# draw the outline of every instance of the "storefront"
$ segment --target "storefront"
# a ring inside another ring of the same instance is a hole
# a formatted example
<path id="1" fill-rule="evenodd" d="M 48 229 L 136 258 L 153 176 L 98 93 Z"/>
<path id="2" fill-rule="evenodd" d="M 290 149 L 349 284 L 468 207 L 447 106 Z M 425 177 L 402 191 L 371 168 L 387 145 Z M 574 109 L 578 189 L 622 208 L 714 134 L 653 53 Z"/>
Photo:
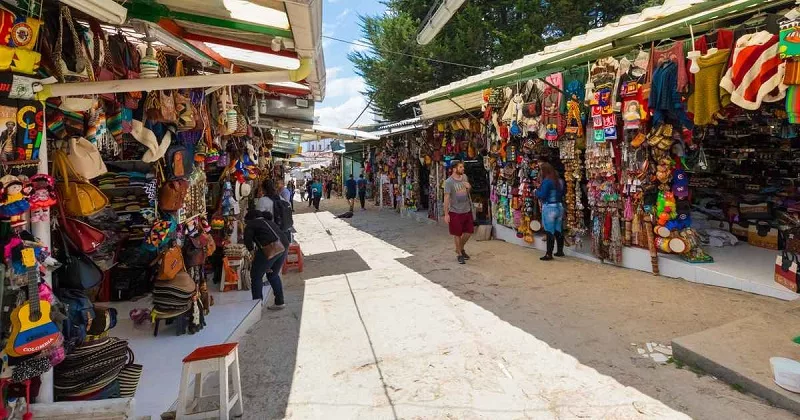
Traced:
<path id="1" fill-rule="evenodd" d="M 313 103 L 324 97 L 324 63 L 317 47 L 321 6 L 277 2 L 279 10 L 251 4 L 251 12 L 283 17 L 287 24 L 264 23 L 243 25 L 220 17 L 216 6 L 200 7 L 191 14 L 175 11 L 165 4 L 159 10 L 135 1 L 122 6 L 110 0 L 86 2 L 33 1 L 24 9 L 0 8 L 8 32 L 1 49 L 10 60 L 1 63 L 5 89 L 0 95 L 3 203 L 0 207 L 0 237 L 5 247 L 2 293 L 4 341 L 3 405 L 17 414 L 31 411 L 35 416 L 66 415 L 157 416 L 169 409 L 177 397 L 182 358 L 196 347 L 234 340 L 260 317 L 260 306 L 250 299 L 242 238 L 244 214 L 266 179 L 284 179 L 284 167 L 272 158 L 295 153 L 298 145 L 277 140 L 277 129 L 302 130 L 313 125 Z M 297 119 L 269 106 L 276 101 L 291 101 L 309 119 Z M 224 27 L 226 35 L 200 35 Z M 256 62 L 244 54 L 254 51 L 262 55 Z M 191 28 L 178 25 L 191 16 Z M 13 408 L 6 403 L 19 398 Z"/>
<path id="2" fill-rule="evenodd" d="M 795 276 L 775 264 L 792 258 L 800 230 L 798 146 L 796 139 L 797 89 L 793 12 L 793 2 L 746 1 L 689 3 L 670 1 L 551 47 L 522 59 L 407 100 L 420 105 L 423 119 L 441 121 L 451 116 L 478 115 L 473 132 L 484 133 L 485 143 L 476 142 L 476 155 L 484 157 L 491 176 L 490 201 L 495 238 L 543 249 L 541 205 L 535 194 L 540 184 L 539 168 L 544 161 L 556 167 L 562 187 L 563 231 L 574 256 L 785 299 L 797 299 Z M 448 135 L 448 126 L 436 125 L 434 135 L 440 137 L 433 154 L 459 150 L 461 137 Z M 765 12 L 756 14 L 747 8 L 757 5 Z"/>

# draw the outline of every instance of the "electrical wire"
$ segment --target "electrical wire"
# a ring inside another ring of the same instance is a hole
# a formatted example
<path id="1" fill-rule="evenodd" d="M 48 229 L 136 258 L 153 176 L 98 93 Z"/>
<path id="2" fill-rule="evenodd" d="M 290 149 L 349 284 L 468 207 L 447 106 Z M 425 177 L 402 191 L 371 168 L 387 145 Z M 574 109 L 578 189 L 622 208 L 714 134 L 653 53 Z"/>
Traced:
<path id="1" fill-rule="evenodd" d="M 329 36 L 323 35 L 322 38 L 324 38 L 339 42 L 362 47 L 366 47 L 378 52 L 382 53 L 399 55 L 407 57 L 420 59 L 433 62 L 481 70 L 485 70 L 486 68 L 447 61 L 424 57 L 406 53 L 388 50 L 378 49 L 373 45 L 359 41 L 349 41 Z"/>

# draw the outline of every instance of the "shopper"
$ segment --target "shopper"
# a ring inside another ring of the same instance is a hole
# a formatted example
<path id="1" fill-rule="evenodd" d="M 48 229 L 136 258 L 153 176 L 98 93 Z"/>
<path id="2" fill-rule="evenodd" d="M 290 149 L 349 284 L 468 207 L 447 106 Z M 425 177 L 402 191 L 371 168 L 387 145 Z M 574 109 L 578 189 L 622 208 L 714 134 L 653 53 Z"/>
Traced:
<path id="1" fill-rule="evenodd" d="M 362 211 L 366 210 L 365 209 L 365 204 L 367 189 L 367 183 L 364 177 L 363 173 L 359 175 L 359 179 L 357 182 L 358 195 Z"/>
<path id="2" fill-rule="evenodd" d="M 289 202 L 293 212 L 294 210 L 294 198 L 296 190 L 296 187 L 294 179 L 291 179 L 287 185 L 287 187 L 286 187 L 289 191 Z"/>
<path id="3" fill-rule="evenodd" d="M 312 182 L 312 188 L 311 186 L 312 194 L 311 192 L 312 200 L 315 210 L 315 212 L 319 211 L 320 201 L 322 197 L 323 191 L 323 184 L 319 180 L 315 179 Z"/>
<path id="4" fill-rule="evenodd" d="M 333 180 L 329 178 L 326 182 L 326 199 L 329 200 L 331 199 L 331 194 L 334 184 Z"/>
<path id="5" fill-rule="evenodd" d="M 356 182 L 354 179 L 353 174 L 350 174 L 349 179 L 345 182 L 346 198 L 348 202 L 349 206 L 350 212 L 353 212 L 355 203 L 356 193 L 357 187 Z"/>
<path id="6" fill-rule="evenodd" d="M 274 199 L 278 198 L 278 194 L 273 180 L 267 178 L 262 184 L 262 196 L 257 200 L 255 208 L 259 211 L 264 212 L 269 212 L 274 214 Z"/>
<path id="7" fill-rule="evenodd" d="M 308 205 L 310 208 L 313 202 L 313 186 L 314 180 L 309 178 L 306 182 L 306 192 L 308 199 Z"/>
<path id="8" fill-rule="evenodd" d="M 545 256 L 539 258 L 544 261 L 552 260 L 554 255 L 559 257 L 563 257 L 564 238 L 562 232 L 562 227 L 564 214 L 564 210 L 562 202 L 564 194 L 564 185 L 553 166 L 549 163 L 541 163 L 539 171 L 541 183 L 536 193 L 542 205 L 542 224 L 547 236 L 547 248 Z M 557 241 L 557 252 L 553 254 L 554 246 Z"/>
<path id="9" fill-rule="evenodd" d="M 303 180 L 299 180 L 297 184 L 297 188 L 300 192 L 301 198 L 301 202 L 305 202 L 306 200 L 307 182 L 304 178 Z"/>
<path id="10" fill-rule="evenodd" d="M 448 225 L 450 234 L 454 237 L 455 248 L 458 264 L 463 264 L 470 258 L 463 248 L 474 231 L 474 221 L 472 213 L 472 204 L 470 196 L 471 187 L 465 174 L 464 164 L 459 161 L 452 161 L 451 165 L 453 169 L 450 177 L 445 181 L 444 190 L 444 207 L 447 212 L 445 215 L 445 221 Z"/>
<path id="11" fill-rule="evenodd" d="M 244 233 L 244 244 L 253 256 L 251 268 L 251 292 L 253 300 L 263 300 L 263 278 L 265 274 L 275 297 L 274 304 L 267 307 L 271 310 L 279 310 L 285 307 L 283 288 L 280 276 L 281 270 L 286 258 L 289 242 L 285 236 L 280 232 L 280 228 L 272 221 L 272 214 L 262 212 L 258 210 L 250 210 L 245 217 L 246 221 Z M 262 250 L 262 248 L 278 240 L 286 250 L 278 255 L 268 259 Z"/>

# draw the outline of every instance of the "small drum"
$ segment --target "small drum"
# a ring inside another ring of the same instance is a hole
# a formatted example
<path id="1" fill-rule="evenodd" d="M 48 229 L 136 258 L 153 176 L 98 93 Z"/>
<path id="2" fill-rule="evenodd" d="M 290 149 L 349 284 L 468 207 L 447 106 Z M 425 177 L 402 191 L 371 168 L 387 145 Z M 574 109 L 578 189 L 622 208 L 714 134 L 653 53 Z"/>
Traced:
<path id="1" fill-rule="evenodd" d="M 662 238 L 669 238 L 670 236 L 670 231 L 667 227 L 663 226 L 658 226 L 658 225 L 654 227 L 654 233 L 658 236 Z"/>
<path id="2" fill-rule="evenodd" d="M 655 241 L 656 248 L 660 251 L 664 253 L 670 253 L 672 252 L 669 246 L 670 240 L 669 238 L 657 237 Z"/>
<path id="3" fill-rule="evenodd" d="M 542 227 L 542 225 L 540 221 L 536 220 L 531 220 L 529 226 L 532 232 L 537 232 L 541 231 Z"/>
<path id="4" fill-rule="evenodd" d="M 668 247 L 672 253 L 681 254 L 687 251 L 688 247 L 685 240 L 679 237 L 675 237 L 668 241 Z"/>

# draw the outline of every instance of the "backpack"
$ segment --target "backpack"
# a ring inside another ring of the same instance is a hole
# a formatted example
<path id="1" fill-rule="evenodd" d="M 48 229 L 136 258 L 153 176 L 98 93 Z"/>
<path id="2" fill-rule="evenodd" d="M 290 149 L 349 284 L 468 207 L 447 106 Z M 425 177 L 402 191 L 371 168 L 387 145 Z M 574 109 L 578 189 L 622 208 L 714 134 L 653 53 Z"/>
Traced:
<path id="1" fill-rule="evenodd" d="M 178 144 L 176 144 L 169 147 L 166 154 L 166 175 L 168 180 L 187 179 L 192 172 L 193 158 L 185 146 Z"/>
<path id="2" fill-rule="evenodd" d="M 293 216 L 291 206 L 291 204 L 276 196 L 273 200 L 273 214 L 274 222 L 285 232 L 293 227 Z"/>
<path id="3" fill-rule="evenodd" d="M 61 289 L 58 294 L 59 299 L 66 306 L 66 319 L 64 320 L 62 333 L 66 341 L 75 344 L 79 344 L 83 342 L 86 337 L 88 328 L 95 317 L 94 307 L 84 290 L 70 289 Z"/>

